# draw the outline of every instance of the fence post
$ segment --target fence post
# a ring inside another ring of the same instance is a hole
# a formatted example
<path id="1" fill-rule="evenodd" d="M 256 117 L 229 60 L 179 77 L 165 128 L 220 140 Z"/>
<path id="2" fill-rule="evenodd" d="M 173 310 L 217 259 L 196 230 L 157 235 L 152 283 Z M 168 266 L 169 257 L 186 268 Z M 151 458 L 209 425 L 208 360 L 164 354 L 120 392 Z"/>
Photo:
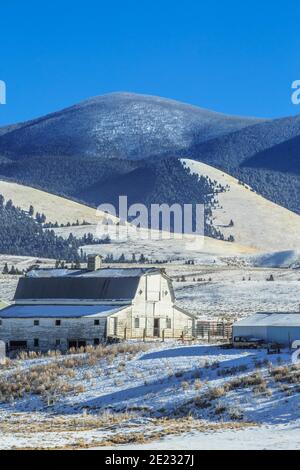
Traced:
<path id="1" fill-rule="evenodd" d="M 144 327 L 143 334 L 143 340 L 145 343 L 146 339 L 146 330 Z"/>
<path id="2" fill-rule="evenodd" d="M 125 327 L 124 330 L 124 340 L 127 340 L 127 327 Z"/>
<path id="3" fill-rule="evenodd" d="M 163 328 L 162 333 L 162 342 L 166 341 L 165 340 L 165 331 Z"/>
<path id="4" fill-rule="evenodd" d="M 208 330 L 208 343 L 210 343 L 210 327 Z"/>

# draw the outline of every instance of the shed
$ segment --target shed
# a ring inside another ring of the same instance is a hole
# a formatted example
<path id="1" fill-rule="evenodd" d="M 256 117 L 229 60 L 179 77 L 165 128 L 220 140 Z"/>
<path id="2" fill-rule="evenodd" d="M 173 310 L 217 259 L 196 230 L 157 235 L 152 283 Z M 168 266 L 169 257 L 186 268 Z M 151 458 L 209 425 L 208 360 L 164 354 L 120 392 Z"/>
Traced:
<path id="1" fill-rule="evenodd" d="M 242 337 L 254 337 L 269 342 L 276 342 L 289 347 L 296 340 L 300 340 L 300 312 L 260 312 L 236 322 L 233 326 L 233 337 L 241 336 Z"/>

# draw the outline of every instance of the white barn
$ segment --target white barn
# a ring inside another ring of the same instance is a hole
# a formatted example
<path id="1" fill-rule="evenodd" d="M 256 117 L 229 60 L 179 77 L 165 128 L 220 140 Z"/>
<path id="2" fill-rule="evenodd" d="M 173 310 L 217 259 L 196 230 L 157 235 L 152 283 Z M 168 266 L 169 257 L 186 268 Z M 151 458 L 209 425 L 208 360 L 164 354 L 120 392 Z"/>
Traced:
<path id="1" fill-rule="evenodd" d="M 290 347 L 295 340 L 300 340 L 300 313 L 287 312 L 283 313 L 261 312 L 236 322 L 233 326 L 233 338 L 238 337 L 254 337 L 265 341 L 266 342 L 273 342 L 288 346 Z"/>
<path id="2" fill-rule="evenodd" d="M 14 304 L 0 311 L 0 339 L 6 343 L 8 350 L 21 349 L 44 351 L 51 349 L 59 349 L 64 351 L 70 348 L 98 344 L 110 338 L 126 339 L 135 338 L 168 338 L 193 337 L 196 317 L 175 305 L 175 298 L 171 280 L 163 271 L 158 269 L 126 268 L 118 269 L 106 268 L 95 270 L 39 269 L 31 272 L 19 280 L 14 299 Z"/>

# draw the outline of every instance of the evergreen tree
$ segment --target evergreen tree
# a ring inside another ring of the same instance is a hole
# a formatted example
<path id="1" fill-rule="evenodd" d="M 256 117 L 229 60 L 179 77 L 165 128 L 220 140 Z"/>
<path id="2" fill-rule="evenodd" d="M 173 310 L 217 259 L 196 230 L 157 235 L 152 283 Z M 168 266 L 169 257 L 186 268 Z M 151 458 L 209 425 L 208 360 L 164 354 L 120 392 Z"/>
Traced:
<path id="1" fill-rule="evenodd" d="M 2 273 L 3 274 L 5 275 L 9 273 L 9 270 L 8 265 L 9 264 L 5 263 Z"/>

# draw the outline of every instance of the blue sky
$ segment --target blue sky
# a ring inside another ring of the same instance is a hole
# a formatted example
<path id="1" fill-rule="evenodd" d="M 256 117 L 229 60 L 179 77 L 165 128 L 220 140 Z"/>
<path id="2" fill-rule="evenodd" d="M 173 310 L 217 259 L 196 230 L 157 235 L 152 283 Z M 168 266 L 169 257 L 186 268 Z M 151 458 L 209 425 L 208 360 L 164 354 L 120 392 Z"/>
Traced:
<path id="1" fill-rule="evenodd" d="M 89 97 L 115 91 L 127 91 L 157 95 L 176 99 L 225 113 L 274 117 L 300 113 L 300 107 L 291 104 L 291 83 L 300 77 L 300 3 L 295 1 L 238 1 L 228 0 L 209 2 L 185 0 L 137 1 L 133 0 L 117 1 L 88 0 L 75 2 L 51 0 L 51 2 L 12 0 L 0 4 L 0 79 L 7 83 L 7 104 L 0 106 L 0 125 L 33 118 L 71 105 Z"/>

